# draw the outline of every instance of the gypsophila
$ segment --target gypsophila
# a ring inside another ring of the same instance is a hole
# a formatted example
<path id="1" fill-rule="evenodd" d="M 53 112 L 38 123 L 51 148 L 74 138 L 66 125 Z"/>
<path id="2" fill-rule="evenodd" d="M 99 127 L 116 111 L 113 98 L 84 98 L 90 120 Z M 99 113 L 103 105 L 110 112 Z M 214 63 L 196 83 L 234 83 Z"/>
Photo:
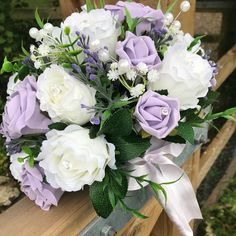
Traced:
<path id="1" fill-rule="evenodd" d="M 116 70 L 110 70 L 107 75 L 109 80 L 114 81 L 119 79 L 119 72 Z"/>
<path id="2" fill-rule="evenodd" d="M 126 73 L 126 76 L 128 80 L 134 81 L 135 80 L 137 76 L 137 72 L 133 69 L 132 69 Z"/>
<path id="3" fill-rule="evenodd" d="M 137 67 L 138 72 L 142 75 L 146 75 L 148 72 L 148 67 L 145 63 L 141 62 L 137 65 L 136 69 Z"/>
<path id="4" fill-rule="evenodd" d="M 118 67 L 118 63 L 117 62 L 113 62 L 110 67 L 111 70 L 116 70 Z"/>
<path id="5" fill-rule="evenodd" d="M 154 70 L 149 71 L 147 77 L 150 82 L 153 82 L 157 80 L 158 76 L 158 71 L 156 69 L 152 69 Z"/>
<path id="6" fill-rule="evenodd" d="M 141 95 L 145 92 L 145 85 L 143 84 L 139 84 L 135 86 L 136 87 L 131 88 L 130 92 L 131 96 L 135 98 L 135 97 L 139 97 Z"/>
<path id="7" fill-rule="evenodd" d="M 38 69 L 41 67 L 41 62 L 38 60 L 36 60 L 34 64 L 34 66 L 37 70 Z"/>

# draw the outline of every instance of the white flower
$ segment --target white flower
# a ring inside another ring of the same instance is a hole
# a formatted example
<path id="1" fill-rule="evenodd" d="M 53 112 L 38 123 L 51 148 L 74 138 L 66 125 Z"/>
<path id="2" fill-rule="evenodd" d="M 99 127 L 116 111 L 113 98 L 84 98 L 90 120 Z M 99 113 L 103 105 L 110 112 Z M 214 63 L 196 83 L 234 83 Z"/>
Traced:
<path id="1" fill-rule="evenodd" d="M 184 45 L 177 44 L 171 47 L 165 55 L 164 59 L 162 62 L 161 68 L 158 71 L 158 79 L 155 81 L 150 83 L 150 89 L 155 90 L 168 90 L 168 96 L 179 100 L 181 109 L 184 110 L 191 108 L 196 108 L 200 98 L 205 97 L 211 84 L 210 82 L 212 77 L 213 71 L 208 61 L 204 59 L 200 56 L 191 52 L 187 51 L 185 43 Z"/>
<path id="2" fill-rule="evenodd" d="M 113 62 L 110 67 L 112 69 L 110 70 L 114 70 L 118 69 L 118 63 L 117 62 Z"/>
<path id="3" fill-rule="evenodd" d="M 119 79 L 119 74 L 118 70 L 109 70 L 108 74 L 107 75 L 109 80 L 114 81 Z"/>
<path id="4" fill-rule="evenodd" d="M 144 93 L 145 91 L 145 86 L 146 85 L 140 84 L 136 85 L 135 87 L 131 88 L 130 93 L 132 97 L 138 97 Z"/>
<path id="5" fill-rule="evenodd" d="M 30 45 L 30 51 L 32 54 L 35 50 L 35 45 Z"/>
<path id="6" fill-rule="evenodd" d="M 37 59 L 34 63 L 34 67 L 37 69 L 39 69 L 41 66 L 41 62 L 38 60 Z"/>
<path id="7" fill-rule="evenodd" d="M 21 174 L 23 169 L 23 165 L 25 161 L 21 163 L 18 160 L 18 158 L 24 158 L 28 156 L 26 153 L 22 152 L 18 153 L 17 153 L 10 156 L 10 163 L 11 163 L 9 168 L 11 172 L 12 175 L 16 180 L 21 181 Z"/>
<path id="8" fill-rule="evenodd" d="M 153 70 L 149 71 L 147 77 L 150 82 L 153 82 L 157 80 L 158 78 L 158 71 L 155 69 L 151 69 Z"/>
<path id="9" fill-rule="evenodd" d="M 17 89 L 20 84 L 21 84 L 21 80 L 17 79 L 15 82 L 15 79 L 18 74 L 16 73 L 12 75 L 9 79 L 9 81 L 7 85 L 7 94 L 10 95 L 14 93 Z"/>
<path id="10" fill-rule="evenodd" d="M 39 55 L 40 54 L 43 56 L 47 56 L 49 54 L 51 49 L 50 48 L 47 44 L 41 44 L 38 48 Z"/>
<path id="11" fill-rule="evenodd" d="M 71 31 L 72 35 L 77 31 L 84 35 L 89 36 L 91 42 L 98 39 L 101 43 L 101 47 L 107 47 L 111 55 L 114 55 L 116 45 L 120 31 L 117 27 L 116 22 L 110 11 L 107 11 L 103 9 L 96 9 L 89 12 L 84 11 L 80 13 L 76 12 L 71 15 L 65 19 L 64 23 L 62 23 L 62 28 L 69 27 Z"/>
<path id="12" fill-rule="evenodd" d="M 37 96 L 40 101 L 40 107 L 42 111 L 47 111 L 49 115 L 54 122 L 63 122 L 74 123 L 82 125 L 88 122 L 94 115 L 94 113 L 86 109 L 81 105 L 84 105 L 90 107 L 94 106 L 96 104 L 95 93 L 96 93 L 94 89 L 87 86 L 81 82 L 77 79 L 68 74 L 64 69 L 57 65 L 51 65 L 51 68 L 46 68 L 44 72 L 39 76 L 37 83 Z"/>
<path id="13" fill-rule="evenodd" d="M 136 67 L 139 73 L 143 75 L 146 75 L 148 72 L 148 67 L 145 63 L 141 62 L 136 66 Z"/>
<path id="14" fill-rule="evenodd" d="M 41 152 L 38 157 L 40 161 L 39 165 L 44 169 L 47 180 L 52 187 L 56 188 L 60 188 L 65 191 L 78 191 L 84 187 L 84 185 L 90 185 L 95 181 L 102 181 L 105 175 L 105 169 L 107 165 L 111 168 L 115 169 L 115 146 L 112 144 L 107 142 L 104 136 L 99 136 L 94 139 L 90 139 L 89 134 L 89 130 L 76 125 L 70 125 L 63 131 L 52 130 L 47 135 L 47 140 L 43 142 Z"/>
<path id="15" fill-rule="evenodd" d="M 133 81 L 135 80 L 137 76 L 137 72 L 133 69 L 130 69 L 126 74 L 127 79 Z"/>

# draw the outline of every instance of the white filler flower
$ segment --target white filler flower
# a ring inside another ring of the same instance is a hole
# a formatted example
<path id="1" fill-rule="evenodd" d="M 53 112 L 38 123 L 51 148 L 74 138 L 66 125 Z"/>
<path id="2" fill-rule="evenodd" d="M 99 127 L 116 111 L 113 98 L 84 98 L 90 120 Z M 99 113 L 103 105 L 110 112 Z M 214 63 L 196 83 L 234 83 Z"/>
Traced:
<path id="1" fill-rule="evenodd" d="M 79 191 L 86 185 L 90 185 L 95 181 L 102 181 L 105 176 L 105 169 L 107 165 L 111 168 L 116 169 L 115 162 L 115 146 L 112 144 L 107 142 L 103 135 L 99 136 L 94 139 L 90 139 L 89 134 L 89 130 L 76 125 L 70 125 L 63 131 L 52 130 L 47 135 L 47 140 L 43 142 L 41 152 L 38 157 L 40 161 L 39 165 L 44 169 L 47 180 L 52 187 L 59 188 L 65 191 Z"/>
<path id="2" fill-rule="evenodd" d="M 52 64 L 50 68 L 46 68 L 44 72 L 39 76 L 37 83 L 37 96 L 40 101 L 40 107 L 42 111 L 46 111 L 54 122 L 59 122 L 74 123 L 82 125 L 88 122 L 93 117 L 94 113 L 83 107 L 90 107 L 96 105 L 95 93 L 96 93 L 94 89 L 87 86 L 77 79 L 68 74 L 63 68 Z"/>
<path id="3" fill-rule="evenodd" d="M 116 45 L 120 31 L 117 27 L 116 21 L 112 15 L 110 11 L 107 11 L 103 9 L 96 9 L 89 12 L 84 11 L 80 13 L 76 12 L 71 15 L 65 19 L 64 23 L 62 23 L 62 28 L 70 27 L 71 33 L 75 34 L 77 31 L 84 35 L 89 36 L 91 43 L 95 40 L 99 40 L 101 48 L 106 47 L 108 48 L 110 53 L 114 55 Z"/>
<path id="4" fill-rule="evenodd" d="M 184 110 L 191 108 L 196 108 L 200 98 L 205 97 L 211 84 L 210 82 L 213 74 L 213 70 L 209 63 L 200 56 L 191 52 L 187 51 L 186 45 L 176 44 L 175 46 L 171 47 L 165 55 L 165 56 L 160 69 L 158 71 L 158 79 L 153 82 L 150 82 L 149 88 L 153 90 L 168 90 L 169 97 L 176 98 L 179 100 L 181 109 Z"/>
<path id="5" fill-rule="evenodd" d="M 22 152 L 18 153 L 17 153 L 10 156 L 10 166 L 9 168 L 13 177 L 20 182 L 22 180 L 21 175 L 23 169 L 23 165 L 25 161 L 24 161 L 20 163 L 18 160 L 18 158 L 24 158 L 28 156 L 26 153 Z"/>

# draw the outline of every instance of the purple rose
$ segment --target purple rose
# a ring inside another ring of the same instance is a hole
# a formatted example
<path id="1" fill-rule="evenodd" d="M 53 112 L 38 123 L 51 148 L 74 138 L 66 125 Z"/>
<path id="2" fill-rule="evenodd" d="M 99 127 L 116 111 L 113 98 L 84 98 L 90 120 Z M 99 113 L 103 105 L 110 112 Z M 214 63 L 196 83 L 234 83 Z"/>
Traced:
<path id="1" fill-rule="evenodd" d="M 30 199 L 30 200 L 35 201 L 36 205 L 40 206 L 42 210 L 49 210 L 51 206 L 52 205 L 53 205 L 57 206 L 58 202 L 62 196 L 63 192 L 61 189 L 56 189 L 50 186 L 50 185 L 43 182 L 43 169 L 37 165 L 36 164 L 33 168 L 29 167 L 28 163 L 26 163 L 25 165 L 24 163 L 22 174 L 21 191 L 25 193 Z"/>
<path id="2" fill-rule="evenodd" d="M 161 95 L 155 92 L 148 90 L 144 95 L 140 97 L 135 109 L 135 113 L 134 114 L 143 130 L 155 137 L 161 139 L 166 137 L 174 128 L 178 126 L 178 122 L 180 119 L 179 105 L 177 100 L 166 96 Z"/>
<path id="3" fill-rule="evenodd" d="M 3 121 L 1 125 L 1 129 L 0 131 L 7 139 L 9 141 L 12 139 L 17 139 L 23 135 L 44 133 L 48 131 L 48 125 L 51 124 L 51 120 L 41 113 L 38 101 L 36 97 L 36 87 L 37 85 L 35 77 L 31 76 L 27 76 L 19 85 L 14 93 L 9 97 L 5 107 L 5 111 L 3 115 Z"/>
<path id="4" fill-rule="evenodd" d="M 116 53 L 119 57 L 121 59 L 127 59 L 131 66 L 136 66 L 141 62 L 145 63 L 148 67 L 150 69 L 156 68 L 160 63 L 161 61 L 158 55 L 154 42 L 150 37 L 146 36 L 137 36 L 132 33 L 128 31 L 127 33 L 126 31 L 126 37 L 124 41 L 120 42 L 117 43 L 116 49 Z"/>
<path id="5" fill-rule="evenodd" d="M 145 32 L 150 32 L 153 26 L 157 29 L 162 29 L 164 25 L 164 16 L 161 10 L 156 10 L 148 6 L 144 6 L 143 4 L 132 2 L 126 2 L 120 1 L 115 5 L 107 5 L 106 4 L 105 9 L 111 11 L 113 14 L 118 16 L 118 21 L 123 22 L 125 18 L 125 8 L 127 8 L 133 18 L 142 18 L 141 22 L 137 25 L 136 30 L 137 35 L 140 35 Z"/>

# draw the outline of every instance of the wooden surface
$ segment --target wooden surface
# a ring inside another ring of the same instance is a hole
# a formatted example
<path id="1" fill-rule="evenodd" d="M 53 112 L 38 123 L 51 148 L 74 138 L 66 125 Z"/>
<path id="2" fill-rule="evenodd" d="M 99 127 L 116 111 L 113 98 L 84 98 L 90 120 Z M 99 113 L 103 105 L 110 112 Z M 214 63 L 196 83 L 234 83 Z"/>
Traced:
<path id="1" fill-rule="evenodd" d="M 18 202 L 5 212 L 0 215 L 0 236 L 59 236 L 74 236 L 86 226 L 96 215 L 88 199 L 88 195 L 87 191 L 83 191 L 76 193 L 68 193 L 63 196 L 60 202 L 60 207 L 54 207 L 48 212 L 43 211 L 27 198 L 24 198 Z"/>
<path id="2" fill-rule="evenodd" d="M 205 203 L 204 202 L 203 208 L 206 207 L 208 207 L 213 204 L 216 203 L 221 194 L 225 187 L 228 183 L 229 179 L 235 176 L 236 170 L 236 155 L 234 155 L 234 156 L 224 175 L 218 183 L 210 195 Z"/>
<path id="3" fill-rule="evenodd" d="M 223 83 L 234 70 L 235 70 L 236 66 L 236 44 L 217 62 L 219 69 L 220 70 L 218 75 L 216 79 L 217 79 L 217 84 L 215 88 L 213 89 L 217 90 Z"/>
<path id="4" fill-rule="evenodd" d="M 200 170 L 198 182 L 198 186 L 199 186 L 218 157 L 225 146 L 228 142 L 231 137 L 234 133 L 236 129 L 236 125 L 235 122 L 231 121 L 227 121 L 220 131 L 209 145 L 207 149 L 203 154 L 200 160 Z M 236 115 L 233 116 L 236 118 Z"/>
<path id="5" fill-rule="evenodd" d="M 80 1 L 78 0 L 59 0 L 60 5 L 61 9 L 61 11 L 63 19 L 70 15 L 71 14 L 77 10 L 75 9 L 79 9 L 80 7 Z"/>
<path id="6" fill-rule="evenodd" d="M 154 197 L 152 199 L 148 201 L 148 202 L 143 208 L 141 211 L 144 215 L 148 216 L 149 218 L 144 220 L 142 219 L 132 218 L 128 223 L 121 231 L 117 233 L 117 236 L 142 236 L 149 235 L 151 232 L 162 211 L 163 210 L 161 206 Z"/>

